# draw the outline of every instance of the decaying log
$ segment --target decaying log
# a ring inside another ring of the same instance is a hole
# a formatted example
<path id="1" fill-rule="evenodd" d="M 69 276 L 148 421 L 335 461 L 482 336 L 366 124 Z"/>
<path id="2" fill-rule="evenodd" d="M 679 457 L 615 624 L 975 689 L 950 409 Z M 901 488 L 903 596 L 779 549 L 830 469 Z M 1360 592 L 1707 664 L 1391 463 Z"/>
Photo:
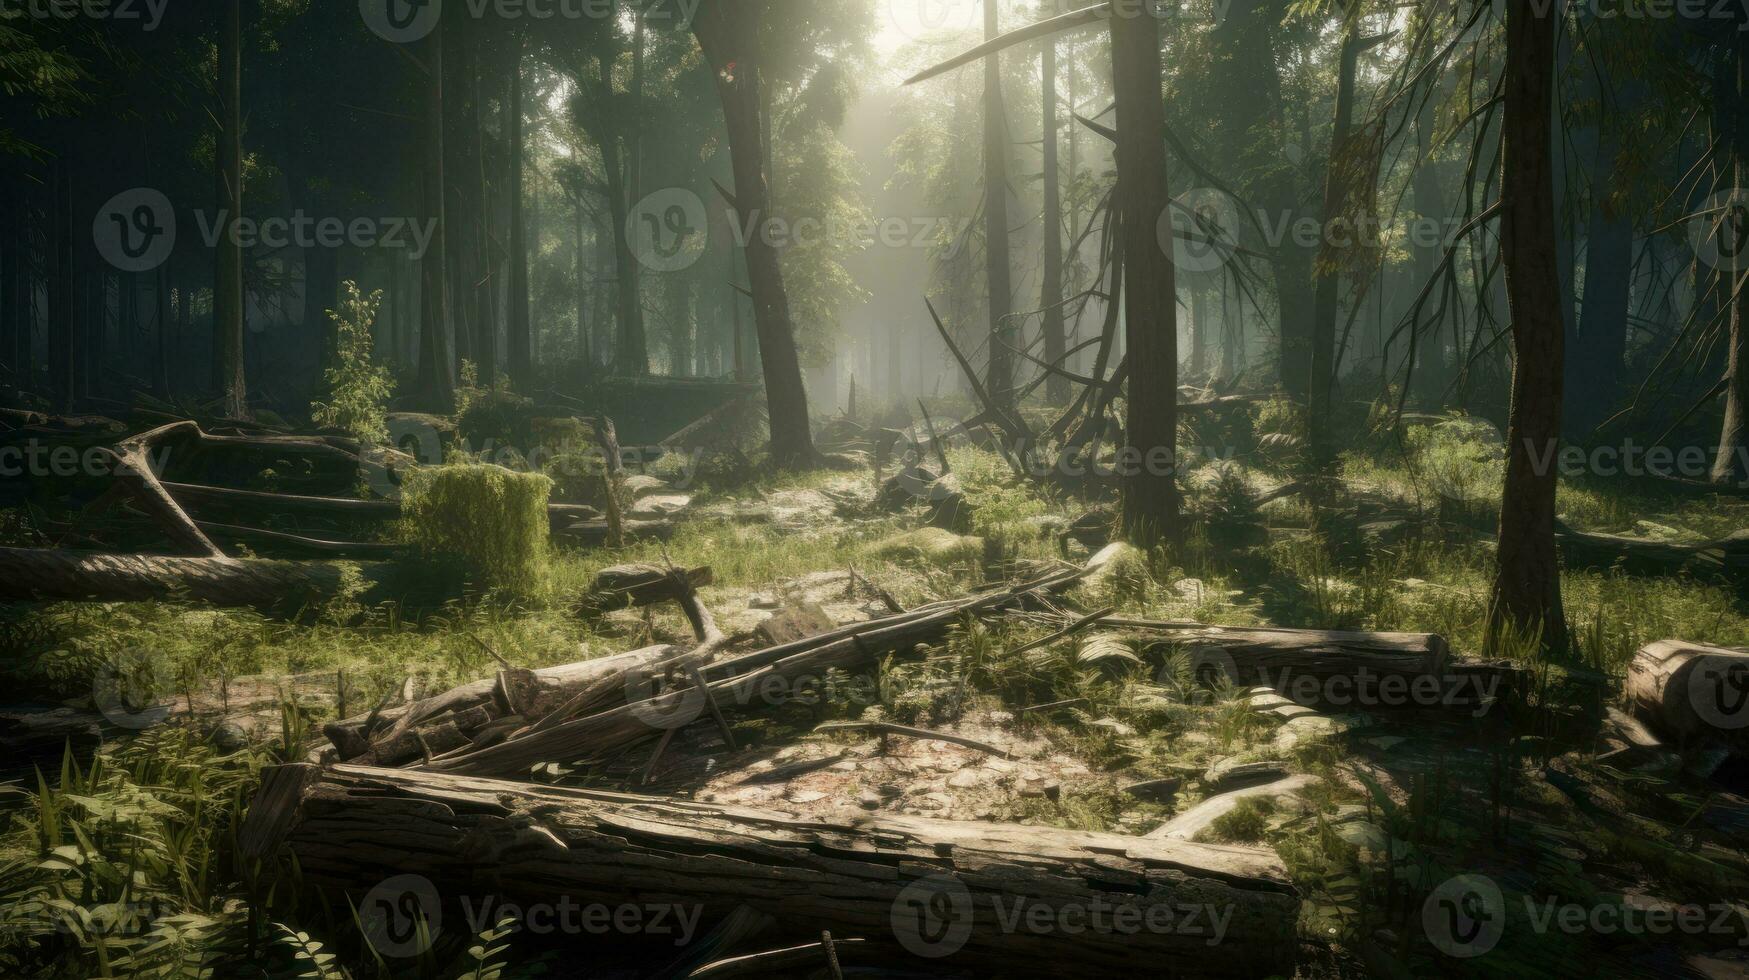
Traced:
<path id="1" fill-rule="evenodd" d="M 400 519 L 401 507 L 398 501 L 297 495 L 166 482 L 162 485 L 186 509 L 198 514 L 219 510 L 294 514 L 336 521 L 371 520 L 390 521 Z M 575 523 L 598 521 L 602 516 L 595 508 L 585 505 L 556 503 L 547 505 L 553 534 L 568 534 Z"/>
<path id="2" fill-rule="evenodd" d="M 1251 798 L 1277 799 L 1292 796 L 1316 782 L 1313 776 L 1296 774 L 1263 784 L 1246 787 L 1213 796 L 1199 803 L 1148 833 L 1145 838 L 1157 840 L 1193 840 L 1213 825 L 1215 821 L 1236 809 L 1243 800 Z"/>
<path id="3" fill-rule="evenodd" d="M 1141 633 L 1190 650 L 1200 673 L 1218 671 L 1240 686 L 1269 686 L 1300 702 L 1316 706 L 1324 703 L 1323 694 L 1372 701 L 1354 681 L 1392 677 L 1410 680 L 1427 677 L 1438 678 L 1454 703 L 1471 703 L 1462 697 L 1463 688 L 1479 687 L 1486 678 L 1452 667 L 1447 642 L 1437 634 L 1352 632 L 1261 627 L 1227 627 L 1188 622 L 1156 621 L 1107 616 L 1099 620 L 1100 627 Z M 1028 617 L 1061 623 L 1062 617 Z M 1332 678 L 1342 678 L 1342 684 L 1329 684 Z"/>
<path id="4" fill-rule="evenodd" d="M 63 550 L 0 548 L 0 599 L 19 601 L 157 601 L 183 599 L 229 608 L 253 608 L 275 615 L 288 615 L 346 594 L 367 607 L 395 601 L 410 607 L 433 608 L 462 594 L 461 581 L 439 568 L 395 563 L 340 563 L 72 552 Z"/>
<path id="5" fill-rule="evenodd" d="M 343 759 L 352 760 L 371 751 L 371 734 L 396 725 L 413 713 L 424 723 L 467 717 L 478 708 L 495 705 L 501 715 L 516 713 L 526 719 L 539 718 L 569 702 L 580 692 L 592 689 L 601 690 L 604 698 L 622 692 L 628 671 L 640 669 L 677 654 L 678 647 L 657 645 L 607 657 L 529 671 L 510 671 L 475 681 L 408 705 L 402 705 L 329 723 L 323 731 Z"/>
<path id="6" fill-rule="evenodd" d="M 1083 970 L 1156 970 L 1190 975 L 1255 976 L 1292 973 L 1299 899 L 1274 851 L 1038 827 L 882 815 L 836 824 L 757 810 L 588 790 L 345 765 L 318 772 L 306 764 L 269 769 L 242 834 L 252 858 L 289 852 L 312 885 L 361 895 L 390 877 L 415 874 L 428 879 L 457 922 L 463 897 L 477 904 L 487 894 L 515 902 L 660 903 L 695 909 L 705 924 L 721 921 L 742 905 L 768 916 L 785 941 L 818 940 L 822 930 L 862 937 L 891 957 L 905 958 L 904 948 L 944 954 L 935 965 L 1011 976 L 1049 970 L 1069 947 Z"/>
<path id="7" fill-rule="evenodd" d="M 114 474 L 129 490 L 134 499 L 176 545 L 192 555 L 210 558 L 224 558 L 224 553 L 200 529 L 162 486 L 152 468 L 150 454 L 156 447 L 173 438 L 200 431 L 194 422 L 181 422 L 161 427 L 123 440 L 114 451 Z"/>
<path id="8" fill-rule="evenodd" d="M 706 717 L 712 703 L 725 713 L 773 706 L 803 688 L 820 682 L 834 669 L 854 673 L 876 664 L 884 655 L 911 650 L 917 643 L 935 640 L 961 618 L 1017 606 L 1030 594 L 1060 591 L 1098 566 L 1090 562 L 1086 568 L 1065 570 L 1020 585 L 930 605 L 902 614 L 857 624 L 747 654 L 711 661 L 728 641 L 716 636 L 682 658 L 651 665 L 650 670 L 684 672 L 689 665 L 698 667 L 707 686 L 673 686 L 657 694 L 628 678 L 620 706 L 548 726 L 535 726 L 515 737 L 430 764 L 435 770 L 489 776 L 517 776 L 539 763 L 553 761 L 596 763 L 613 759 L 629 748 Z"/>
<path id="9" fill-rule="evenodd" d="M 1732 747 L 1740 754 L 1749 753 L 1749 651 L 1700 645 L 1667 638 L 1642 647 L 1631 662 L 1623 692 L 1634 713 L 1655 730 L 1677 739 L 1716 739 Z"/>
<path id="10" fill-rule="evenodd" d="M 616 609 L 628 607 L 639 607 L 678 598 L 670 572 L 654 565 L 636 564 L 609 567 L 598 573 L 593 585 L 591 603 L 598 609 Z M 708 565 L 686 571 L 686 579 L 695 590 L 713 583 L 713 571 Z"/>

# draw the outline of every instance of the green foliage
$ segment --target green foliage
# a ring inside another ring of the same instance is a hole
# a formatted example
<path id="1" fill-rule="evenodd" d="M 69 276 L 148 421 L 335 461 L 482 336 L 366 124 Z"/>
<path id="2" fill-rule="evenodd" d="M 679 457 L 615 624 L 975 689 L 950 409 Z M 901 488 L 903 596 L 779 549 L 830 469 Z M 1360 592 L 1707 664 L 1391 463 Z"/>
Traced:
<path id="1" fill-rule="evenodd" d="M 327 311 L 336 331 L 333 361 L 323 374 L 328 398 L 312 404 L 312 420 L 319 426 L 341 429 L 368 446 L 386 444 L 389 437 L 386 420 L 387 406 L 395 387 L 391 371 L 386 367 L 373 361 L 372 330 L 383 296 L 380 290 L 364 295 L 354 281 L 344 282 L 345 296 L 338 309 Z"/>
<path id="2" fill-rule="evenodd" d="M 431 554 L 461 557 L 486 587 L 524 595 L 537 593 L 545 583 L 550 528 L 547 506 L 553 483 L 545 475 L 515 472 L 491 465 L 462 465 L 414 470 L 403 487 L 403 538 Z"/>

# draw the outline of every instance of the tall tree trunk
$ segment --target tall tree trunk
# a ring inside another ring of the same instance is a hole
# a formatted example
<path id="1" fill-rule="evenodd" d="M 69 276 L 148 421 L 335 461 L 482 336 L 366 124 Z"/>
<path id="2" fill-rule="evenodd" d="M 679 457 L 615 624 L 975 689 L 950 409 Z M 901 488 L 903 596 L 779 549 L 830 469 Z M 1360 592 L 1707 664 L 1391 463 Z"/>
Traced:
<path id="1" fill-rule="evenodd" d="M 1054 39 L 1046 39 L 1042 56 L 1043 104 L 1043 261 L 1041 299 L 1044 360 L 1057 365 L 1065 352 L 1065 313 L 1062 306 L 1064 273 L 1063 264 L 1061 193 L 1058 152 L 1057 47 Z M 1045 386 L 1047 402 L 1052 405 L 1064 405 L 1070 397 L 1069 378 L 1052 373 Z"/>
<path id="2" fill-rule="evenodd" d="M 581 197 L 575 203 L 574 217 L 576 230 L 575 261 L 576 290 L 575 297 L 576 337 L 579 358 L 586 372 L 593 368 L 593 358 L 588 311 L 590 292 L 588 288 L 588 265 L 585 259 L 585 242 L 587 238 L 587 225 L 586 214 Z"/>
<path id="3" fill-rule="evenodd" d="M 1012 309 L 1012 287 L 1010 226 L 1008 212 L 1008 155 L 1010 146 L 1002 87 L 1001 57 L 993 53 L 984 60 L 983 134 L 989 334 L 986 388 L 997 406 L 1006 407 L 1013 402 L 1013 369 L 1010 348 L 1015 342 L 1015 332 L 1008 319 Z M 999 37 L 998 0 L 983 0 L 984 30 L 986 41 Z"/>
<path id="4" fill-rule="evenodd" d="M 1433 156 L 1433 140 L 1437 106 L 1430 99 L 1417 115 L 1416 130 L 1419 159 L 1411 182 L 1415 211 L 1423 222 L 1444 221 L 1448 214 L 1441 169 Z M 1431 408 L 1438 408 L 1452 379 L 1447 367 L 1442 324 L 1416 342 L 1418 362 L 1415 366 L 1415 387 L 1420 391 L 1423 403 Z M 1409 295 L 1414 295 L 1438 274 L 1443 249 L 1437 244 L 1428 244 L 1426 236 L 1411 236 L 1415 277 Z"/>
<path id="5" fill-rule="evenodd" d="M 1568 642 L 1555 540 L 1557 469 L 1549 464 L 1558 447 L 1561 420 L 1565 331 L 1555 259 L 1555 220 L 1548 134 L 1551 126 L 1556 18 L 1527 4 L 1512 7 L 1508 15 L 1502 142 L 1501 238 L 1515 353 L 1507 438 L 1507 470 L 1499 528 L 1490 635 L 1496 642 L 1505 628 L 1523 633 L 1539 630 L 1543 647 L 1553 652 L 1565 652 Z"/>
<path id="6" fill-rule="evenodd" d="M 1205 378 L 1207 373 L 1208 312 L 1204 289 L 1194 287 L 1191 291 L 1191 350 L 1189 372 L 1192 377 Z"/>
<path id="7" fill-rule="evenodd" d="M 1116 16 L 1110 19 L 1118 140 L 1116 149 L 1117 179 L 1113 211 L 1120 223 L 1125 267 L 1125 333 L 1129 359 L 1126 437 L 1128 454 L 1141 456 L 1123 479 L 1122 523 L 1126 536 L 1140 547 L 1178 543 L 1180 502 L 1175 473 L 1177 414 L 1177 346 L 1175 269 L 1157 230 L 1171 203 L 1166 181 L 1165 130 L 1159 24 L 1150 16 Z"/>
<path id="8" fill-rule="evenodd" d="M 426 217 L 433 222 L 434 231 L 427 253 L 420 259 L 421 299 L 419 369 L 421 398 L 428 410 L 447 411 L 455 406 L 455 381 L 449 302 L 444 165 L 443 27 L 441 23 L 427 40 L 426 86 L 422 119 L 422 185 Z"/>
<path id="9" fill-rule="evenodd" d="M 480 279 L 475 288 L 476 313 L 475 318 L 476 335 L 473 346 L 481 382 L 490 388 L 495 385 L 500 368 L 498 362 L 497 292 L 498 286 L 497 266 L 494 260 L 492 232 L 493 224 L 492 186 L 487 171 L 485 133 L 482 115 L 483 99 L 481 80 L 484 69 L 477 41 L 469 47 L 469 80 L 471 107 L 469 125 L 473 163 L 478 171 L 474 186 L 476 198 L 475 212 L 478 222 L 474 244 Z"/>
<path id="10" fill-rule="evenodd" d="M 21 269 L 25 260 L 24 238 L 26 224 L 23 212 L 24 193 L 20 187 L 14 186 L 6 189 L 0 200 L 6 207 L 0 214 L 0 361 L 19 387 L 27 387 L 29 379 L 21 367 L 19 355 L 19 336 L 24 319 L 18 302 L 22 295 L 24 280 Z"/>
<path id="11" fill-rule="evenodd" d="M 707 0 L 699 11 L 694 30 L 716 79 L 730 146 L 735 188 L 735 207 L 744 226 L 756 227 L 769 218 L 770 202 L 760 124 L 762 92 L 759 63 L 759 23 L 764 7 L 741 3 L 731 13 L 723 0 Z M 807 398 L 779 254 L 767 236 L 756 233 L 749 236 L 742 250 L 747 266 L 767 398 L 773 461 L 780 466 L 809 466 L 818 458 L 812 442 Z"/>
<path id="12" fill-rule="evenodd" d="M 222 0 L 224 18 L 218 43 L 217 118 L 219 126 L 216 161 L 217 204 L 225 225 L 216 246 L 214 312 L 214 383 L 222 398 L 222 413 L 231 418 L 245 418 L 248 412 L 244 357 L 244 331 L 245 305 L 242 250 L 235 225 L 243 216 L 241 105 L 241 0 Z"/>
<path id="13" fill-rule="evenodd" d="M 1336 321 L 1339 313 L 1342 267 L 1347 257 L 1335 243 L 1327 240 L 1318 261 L 1313 313 L 1308 394 L 1309 447 L 1313 465 L 1323 471 L 1334 464 L 1335 452 L 1331 419 L 1333 390 L 1339 366 L 1336 362 Z M 1358 56 L 1368 44 L 1351 24 L 1346 30 L 1341 51 L 1330 156 L 1327 168 L 1323 215 L 1326 229 L 1345 212 L 1348 156 Z"/>
<path id="14" fill-rule="evenodd" d="M 1734 297 L 1730 311 L 1725 370 L 1725 409 L 1719 444 L 1711 475 L 1714 482 L 1729 483 L 1743 474 L 1742 454 L 1749 449 L 1749 301 L 1743 297 L 1744 276 L 1749 270 L 1741 249 L 1733 247 L 1718 246 L 1718 253 L 1729 260 L 1721 264 L 1723 295 Z M 1735 38 L 1735 79 L 1731 90 L 1716 96 L 1730 103 L 1723 140 L 1729 148 L 1734 174 L 1734 186 L 1740 188 L 1749 176 L 1749 130 L 1749 60 L 1745 56 L 1745 42 Z M 1734 231 L 1740 233 L 1739 223 L 1747 220 L 1740 190 L 1727 202 L 1728 213 L 1717 220 L 1714 234 L 1720 238 Z"/>
<path id="15" fill-rule="evenodd" d="M 161 264 L 156 271 L 154 284 L 155 320 L 152 380 L 155 394 L 164 399 L 171 398 L 171 387 L 169 377 L 171 316 L 169 276 L 167 268 Z"/>
<path id="16" fill-rule="evenodd" d="M 53 190 L 51 243 L 53 253 L 49 281 L 47 317 L 47 340 L 52 402 L 57 413 L 70 413 L 77 403 L 79 390 L 77 380 L 83 346 L 77 304 L 76 234 L 73 228 L 74 175 L 70 166 L 63 162 L 56 167 Z"/>
<path id="17" fill-rule="evenodd" d="M 518 34 L 512 41 L 510 63 L 510 95 L 506 109 L 510 176 L 509 198 L 510 214 L 509 242 L 508 357 L 508 372 L 514 384 L 525 392 L 532 382 L 533 362 L 531 323 L 529 308 L 529 245 L 524 210 L 525 144 L 524 129 L 524 89 L 522 73 L 522 38 Z"/>

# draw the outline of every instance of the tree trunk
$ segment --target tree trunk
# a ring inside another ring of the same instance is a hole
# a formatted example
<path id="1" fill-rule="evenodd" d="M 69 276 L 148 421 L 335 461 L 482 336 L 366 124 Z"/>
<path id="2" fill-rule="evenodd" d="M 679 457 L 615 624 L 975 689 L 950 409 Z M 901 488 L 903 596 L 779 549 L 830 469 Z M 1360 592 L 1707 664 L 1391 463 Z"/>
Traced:
<path id="1" fill-rule="evenodd" d="M 1110 21 L 1118 137 L 1116 152 L 1117 180 L 1112 209 L 1121 227 L 1125 268 L 1125 332 L 1129 360 L 1127 444 L 1119 453 L 1127 452 L 1135 464 L 1123 481 L 1122 521 L 1124 534 L 1136 545 L 1148 548 L 1160 543 L 1176 544 L 1180 534 L 1180 499 L 1176 482 L 1177 350 L 1175 269 L 1158 230 L 1169 218 L 1170 197 L 1166 182 L 1165 132 L 1158 20 L 1147 16 L 1114 16 Z"/>
<path id="2" fill-rule="evenodd" d="M 532 379 L 532 328 L 529 307 L 529 248 L 524 209 L 525 144 L 524 129 L 524 89 L 522 73 L 522 38 L 518 34 L 512 41 L 509 69 L 510 93 L 506 108 L 510 178 L 509 185 L 510 228 L 508 340 L 507 353 L 510 378 L 518 388 L 526 391 Z"/>
<path id="3" fill-rule="evenodd" d="M 1002 910 L 1028 906 L 1088 920 L 1074 935 L 1075 958 L 1093 972 L 1133 969 L 1137 963 L 1186 976 L 1259 976 L 1292 971 L 1299 900 L 1278 857 L 1268 850 L 1025 826 L 882 815 L 859 824 L 819 822 L 779 813 L 605 792 L 346 765 L 325 769 L 303 764 L 269 769 L 240 836 L 247 856 L 264 859 L 287 849 L 309 882 L 361 894 L 394 875 L 423 875 L 440 895 L 459 896 L 481 888 L 519 902 L 625 903 L 628 894 L 646 902 L 691 906 L 708 926 L 745 907 L 771 918 L 782 939 L 817 938 L 823 930 L 879 944 L 881 963 L 906 962 L 904 948 L 952 969 L 1004 975 L 1031 974 L 1063 952 L 1063 937 L 1054 930 L 1004 929 Z M 1230 917 L 1217 938 L 1212 921 L 1192 922 L 1187 909 Z M 1113 928 L 1122 921 L 1177 924 L 1177 928 Z M 1116 916 L 1087 915 L 1103 907 Z M 439 909 L 423 909 L 436 922 Z"/>
<path id="4" fill-rule="evenodd" d="M 444 146 L 443 27 L 440 23 L 427 40 L 425 92 L 422 120 L 421 143 L 423 199 L 427 218 L 433 222 L 434 231 L 427 253 L 420 259 L 421 301 L 419 368 L 421 401 L 427 409 L 442 413 L 454 408 L 456 379 L 451 336 L 446 229 Z"/>
<path id="5" fill-rule="evenodd" d="M 24 320 L 18 301 L 22 294 L 24 278 L 21 268 L 25 260 L 24 239 L 26 224 L 23 208 L 24 196 L 22 188 L 13 186 L 0 193 L 0 202 L 6 206 L 0 213 L 0 361 L 19 387 L 28 387 L 31 379 L 20 370 L 19 337 Z"/>
<path id="6" fill-rule="evenodd" d="M 1558 448 L 1562 409 L 1565 327 L 1560 304 L 1559 277 L 1555 268 L 1555 225 L 1548 132 L 1551 124 L 1556 18 L 1527 6 L 1512 8 L 1508 18 L 1502 141 L 1501 239 L 1515 353 L 1507 438 L 1507 470 L 1499 527 L 1496 574 L 1489 628 L 1490 640 L 1497 644 L 1504 628 L 1523 634 L 1539 632 L 1542 646 L 1553 653 L 1565 653 L 1568 643 L 1555 538 L 1557 469 L 1549 463 Z"/>
<path id="7" fill-rule="evenodd" d="M 500 369 L 497 356 L 497 270 L 492 245 L 493 210 L 490 181 L 487 172 L 485 133 L 482 115 L 483 101 L 481 79 L 483 68 L 477 39 L 469 48 L 469 83 L 471 106 L 469 123 L 472 164 L 477 170 L 477 180 L 473 181 L 475 197 L 474 213 L 479 225 L 475 230 L 474 251 L 479 278 L 475 288 L 475 336 L 472 346 L 481 383 L 489 388 L 494 386 Z"/>
<path id="8" fill-rule="evenodd" d="M 1729 317 L 1725 374 L 1725 410 L 1718 448 L 1711 475 L 1714 482 L 1728 483 L 1745 473 L 1740 459 L 1749 448 L 1749 299 L 1745 299 L 1743 286 L 1749 263 L 1742 260 L 1741 249 L 1718 245 L 1718 253 L 1730 259 L 1721 266 L 1722 295 L 1733 297 Z M 1728 100 L 1727 130 L 1722 138 L 1729 150 L 1737 188 L 1749 177 L 1749 132 L 1745 132 L 1749 108 L 1749 63 L 1742 38 L 1733 41 L 1736 63 L 1734 90 L 1717 97 Z M 1729 213 L 1717 220 L 1713 233 L 1721 238 L 1747 219 L 1741 190 L 1734 192 L 1728 204 Z"/>
<path id="9" fill-rule="evenodd" d="M 1016 346 L 1016 333 L 1008 318 L 1012 310 L 1012 284 L 1010 226 L 1008 210 L 1008 155 L 1010 146 L 1003 93 L 1000 55 L 994 54 L 984 58 L 983 136 L 988 304 L 990 331 L 988 337 L 988 365 L 985 386 L 996 406 L 1005 409 L 1012 406 L 1014 391 L 1011 346 Z M 984 30 L 986 42 L 1000 34 L 997 0 L 983 0 Z"/>
<path id="10" fill-rule="evenodd" d="M 1058 154 L 1057 45 L 1053 39 L 1045 41 L 1041 69 L 1043 84 L 1043 169 L 1044 191 L 1042 233 L 1044 237 L 1041 301 L 1044 360 L 1058 366 L 1066 350 L 1065 327 L 1065 312 L 1062 305 L 1064 281 L 1060 176 Z M 1045 382 L 1046 402 L 1051 405 L 1065 405 L 1070 397 L 1069 379 L 1055 373 Z"/>
<path id="11" fill-rule="evenodd" d="M 76 306 L 76 235 L 73 228 L 73 176 L 70 165 L 63 163 L 56 167 L 53 187 L 52 222 L 49 238 L 53 251 L 49 280 L 47 312 L 47 340 L 52 402 L 56 412 L 69 414 L 77 403 L 79 392 L 77 379 L 83 345 Z"/>
<path id="12" fill-rule="evenodd" d="M 768 405 L 773 462 L 782 467 L 811 465 L 817 457 L 812 441 L 808 405 L 780 259 L 774 245 L 757 228 L 770 217 L 770 201 L 760 129 L 762 90 L 759 63 L 759 20 L 763 8 L 742 4 L 730 13 L 722 0 L 708 0 L 699 11 L 694 30 L 715 75 L 729 140 L 735 184 L 735 208 L 744 227 L 755 228 L 743 248 L 749 278 Z"/>
<path id="13" fill-rule="evenodd" d="M 241 87 L 241 0 L 222 0 L 224 18 L 218 43 L 217 118 L 219 125 L 216 160 L 217 206 L 224 224 L 215 253 L 214 336 L 214 383 L 221 396 L 223 415 L 238 420 L 248 415 L 244 357 L 245 302 L 242 249 L 236 228 L 243 215 Z"/>
<path id="14" fill-rule="evenodd" d="M 1350 242 L 1346 249 L 1327 239 L 1317 264 L 1312 327 L 1308 392 L 1308 426 L 1310 455 L 1314 467 L 1325 471 L 1335 464 L 1335 449 L 1331 415 L 1333 390 L 1339 368 L 1336 358 L 1336 322 L 1339 312 L 1342 269 L 1349 257 L 1344 252 L 1358 243 Z M 1358 57 L 1367 42 L 1358 36 L 1355 26 L 1346 28 L 1341 51 L 1330 155 L 1327 168 L 1323 218 L 1327 234 L 1333 221 L 1346 216 L 1349 147 Z"/>
<path id="15" fill-rule="evenodd" d="M 575 203 L 574 213 L 576 233 L 575 250 L 574 254 L 576 286 L 575 298 L 576 338 L 579 359 L 587 373 L 593 368 L 593 358 L 588 311 L 590 291 L 588 287 L 589 278 L 584 246 L 587 239 L 587 226 L 586 213 L 580 196 Z"/>

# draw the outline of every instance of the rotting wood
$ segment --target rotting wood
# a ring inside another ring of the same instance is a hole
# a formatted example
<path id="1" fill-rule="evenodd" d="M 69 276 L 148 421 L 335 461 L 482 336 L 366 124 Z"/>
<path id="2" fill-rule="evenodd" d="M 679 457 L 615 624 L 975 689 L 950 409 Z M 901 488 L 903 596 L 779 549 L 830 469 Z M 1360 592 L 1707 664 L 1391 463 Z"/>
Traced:
<path id="1" fill-rule="evenodd" d="M 878 721 L 838 721 L 825 723 L 814 728 L 816 734 L 829 734 L 845 732 L 870 732 L 882 735 L 897 735 L 918 740 L 941 741 L 966 747 L 1005 759 L 1015 759 L 1015 753 L 991 744 L 955 734 Z"/>
<path id="2" fill-rule="evenodd" d="M 1075 957 L 1086 969 L 1133 969 L 1136 964 L 1193 975 L 1257 976 L 1292 972 L 1299 898 L 1274 851 L 1030 826 L 879 815 L 839 824 L 738 807 L 412 771 L 341 765 L 312 774 L 312 766 L 270 768 L 243 831 L 255 854 L 295 857 L 306 881 L 330 891 L 361 894 L 394 874 L 424 875 L 446 902 L 489 893 L 514 901 L 623 902 L 629 893 L 642 901 L 701 906 L 703 921 L 717 923 L 742 905 L 772 917 L 779 941 L 806 942 L 828 929 L 864 936 L 887 957 L 904 958 L 902 942 L 917 939 L 924 908 L 946 898 L 964 914 L 964 944 L 936 964 L 999 973 L 1033 973 L 1062 955 L 1062 936 L 1003 929 L 994 904 L 1135 908 L 1143 921 L 1196 904 L 1225 918 L 1225 931 L 1217 935 L 1206 920 L 1200 930 L 1091 928 L 1075 936 Z"/>

